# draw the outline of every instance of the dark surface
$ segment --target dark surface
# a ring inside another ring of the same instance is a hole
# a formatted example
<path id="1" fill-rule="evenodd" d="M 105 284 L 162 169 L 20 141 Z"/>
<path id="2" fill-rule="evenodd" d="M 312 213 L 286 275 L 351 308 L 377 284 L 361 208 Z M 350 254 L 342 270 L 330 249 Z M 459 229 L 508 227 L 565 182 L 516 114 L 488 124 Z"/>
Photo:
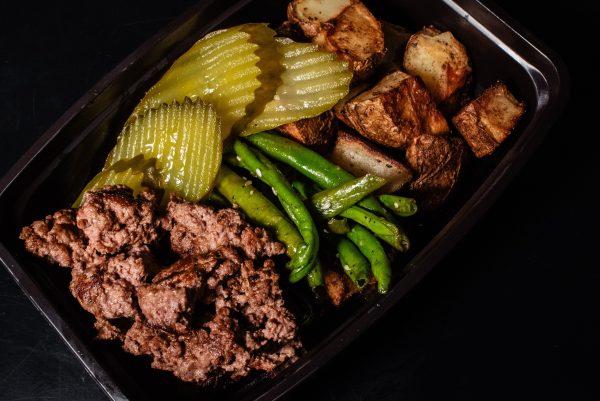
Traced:
<path id="1" fill-rule="evenodd" d="M 567 39 L 576 36 L 557 26 L 557 21 L 579 20 L 578 36 L 592 35 L 591 15 L 598 15 L 598 6 L 579 5 L 577 10 L 546 8 L 543 19 L 537 11 L 528 12 L 513 1 L 500 1 L 501 5 L 564 58 L 571 72 L 573 83 L 572 101 L 554 129 L 502 197 L 473 230 L 409 297 L 313 378 L 294 391 L 291 399 L 340 399 L 469 400 L 494 399 L 595 400 L 600 398 L 598 383 L 600 282 L 596 253 L 598 214 L 590 186 L 597 182 L 598 170 L 595 156 L 593 128 L 574 129 L 573 124 L 594 119 L 588 81 L 594 82 L 592 66 Z M 107 71 L 192 2 L 175 0 L 162 7 L 157 2 L 120 2 L 109 0 L 93 5 L 70 2 L 34 5 L 18 2 L 11 13 L 3 13 L 0 26 L 1 153 L 0 173 L 4 173 L 38 136 Z M 4 270 L 0 268 L 0 399 L 101 400 L 105 396 Z"/>

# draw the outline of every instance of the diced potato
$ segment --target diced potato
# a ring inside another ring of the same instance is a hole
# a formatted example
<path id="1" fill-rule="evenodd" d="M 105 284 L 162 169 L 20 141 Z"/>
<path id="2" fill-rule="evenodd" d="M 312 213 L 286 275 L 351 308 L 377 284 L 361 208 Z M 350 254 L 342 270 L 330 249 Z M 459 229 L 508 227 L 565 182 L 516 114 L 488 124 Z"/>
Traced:
<path id="1" fill-rule="evenodd" d="M 387 183 L 378 191 L 381 193 L 392 193 L 399 190 L 412 179 L 412 174 L 411 170 L 395 159 L 375 148 L 359 138 L 349 133 L 344 130 L 340 130 L 333 148 L 329 157 L 331 161 L 356 176 L 363 176 L 368 173 L 387 179 Z"/>
<path id="2" fill-rule="evenodd" d="M 417 177 L 410 183 L 410 195 L 417 199 L 417 203 L 420 210 L 431 210 L 441 205 L 447 198 L 456 184 L 465 164 L 467 153 L 467 146 L 460 137 L 452 136 L 443 136 L 423 135 L 413 139 L 406 152 L 406 161 L 415 172 Z"/>
<path id="3" fill-rule="evenodd" d="M 471 70 L 468 56 L 465 47 L 448 31 L 442 32 L 432 27 L 426 27 L 412 35 L 408 42 L 404 56 L 404 69 L 410 74 L 421 78 L 437 103 L 445 103 L 452 102 L 454 97 L 466 84 L 470 76 Z"/>
<path id="4" fill-rule="evenodd" d="M 447 121 L 437 108 L 430 95 L 418 78 L 411 76 L 400 71 L 396 71 L 384 77 L 377 85 L 346 102 L 338 116 L 342 121 L 365 137 L 382 145 L 395 148 L 405 148 L 412 138 L 425 134 L 441 134 L 449 131 Z"/>
<path id="5" fill-rule="evenodd" d="M 358 288 L 346 275 L 334 270 L 325 270 L 323 274 L 325 289 L 333 305 L 339 306 L 346 301 L 359 292 Z"/>
<path id="6" fill-rule="evenodd" d="M 385 52 L 384 37 L 381 25 L 361 1 L 357 0 L 293 0 L 288 7 L 288 20 L 299 25 L 305 35 L 322 48 L 337 53 L 338 57 L 349 62 L 350 68 L 358 79 L 367 76 L 381 59 Z"/>
<path id="7" fill-rule="evenodd" d="M 282 133 L 287 136 L 292 138 L 299 142 L 309 146 L 320 145 L 324 145 L 330 142 L 334 135 L 336 126 L 336 120 L 332 111 L 328 111 L 318 116 L 304 119 L 291 123 L 282 125 L 276 128 L 278 132 Z"/>
<path id="8" fill-rule="evenodd" d="M 480 158 L 490 154 L 506 139 L 515 126 L 525 110 L 524 102 L 519 102 L 510 92 L 504 83 L 498 82 L 488 88 L 477 98 L 465 106 L 452 120 L 457 129 L 467 142 L 476 156 Z"/>

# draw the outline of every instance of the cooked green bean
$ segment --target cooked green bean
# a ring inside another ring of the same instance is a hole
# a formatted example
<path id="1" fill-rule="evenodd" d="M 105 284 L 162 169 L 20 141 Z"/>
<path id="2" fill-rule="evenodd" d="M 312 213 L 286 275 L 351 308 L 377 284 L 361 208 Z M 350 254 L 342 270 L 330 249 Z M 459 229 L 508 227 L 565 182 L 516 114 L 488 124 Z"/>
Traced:
<path id="1" fill-rule="evenodd" d="M 323 217 L 328 218 L 334 217 L 355 204 L 368 195 L 385 185 L 386 179 L 370 174 L 366 174 L 365 176 L 353 179 L 335 187 L 318 192 L 311 197 L 311 202 Z"/>
<path id="2" fill-rule="evenodd" d="M 308 274 L 312 268 L 317 257 L 319 246 L 319 238 L 316 226 L 308 210 L 302 201 L 299 196 L 273 163 L 258 151 L 253 150 L 239 139 L 234 141 L 233 147 L 243 167 L 248 170 L 251 174 L 271 187 L 287 214 L 297 227 L 307 246 L 298 253 L 302 253 L 298 259 L 299 264 L 294 266 L 289 278 L 290 282 L 297 282 Z"/>
<path id="3" fill-rule="evenodd" d="M 206 198 L 206 202 L 216 207 L 220 208 L 224 208 L 229 207 L 231 206 L 229 202 L 223 195 L 218 192 L 213 190 L 208 194 Z"/>
<path id="4" fill-rule="evenodd" d="M 404 231 L 398 226 L 385 219 L 357 206 L 353 206 L 340 214 L 341 217 L 345 217 L 358 223 L 372 231 L 375 235 L 390 245 L 395 249 L 402 252 L 408 251 L 410 244 L 408 237 Z"/>
<path id="5" fill-rule="evenodd" d="M 401 196 L 384 194 L 378 197 L 381 203 L 389 209 L 395 214 L 402 217 L 408 217 L 414 215 L 417 211 L 417 203 L 415 199 Z"/>
<path id="6" fill-rule="evenodd" d="M 319 259 L 317 259 L 313 267 L 307 276 L 307 281 L 310 287 L 314 289 L 325 284 L 324 283 L 321 264 Z"/>
<path id="7" fill-rule="evenodd" d="M 267 132 L 262 132 L 245 137 L 245 139 L 269 156 L 292 167 L 313 181 L 321 187 L 327 189 L 335 187 L 355 178 L 354 176 L 326 159 L 316 152 L 294 141 L 273 133 Z M 359 205 L 378 214 L 385 215 L 389 212 L 373 197 L 370 196 L 360 201 Z"/>
<path id="8" fill-rule="evenodd" d="M 256 224 L 271 229 L 279 241 L 286 245 L 288 255 L 292 260 L 289 266 L 294 266 L 298 265 L 297 259 L 298 249 L 306 246 L 301 236 L 296 228 L 285 216 L 283 212 L 250 184 L 226 166 L 222 165 L 215 182 L 215 189 L 234 205 L 238 205 L 251 221 Z"/>
<path id="9" fill-rule="evenodd" d="M 350 227 L 348 223 L 348 219 L 344 218 L 335 217 L 330 219 L 327 222 L 327 229 L 331 232 L 335 234 L 346 234 L 350 229 Z"/>
<path id="10" fill-rule="evenodd" d="M 371 276 L 371 271 L 369 262 L 363 255 L 359 249 L 349 240 L 343 237 L 338 240 L 336 248 L 337 250 L 337 255 L 344 271 L 357 287 L 360 289 L 364 288 L 368 283 Z"/>
<path id="11" fill-rule="evenodd" d="M 378 292 L 385 294 L 388 290 L 391 279 L 391 265 L 389 260 L 382 245 L 372 233 L 360 225 L 355 225 L 350 231 L 347 236 L 360 250 L 363 255 L 369 260 L 373 275 L 377 281 Z"/>

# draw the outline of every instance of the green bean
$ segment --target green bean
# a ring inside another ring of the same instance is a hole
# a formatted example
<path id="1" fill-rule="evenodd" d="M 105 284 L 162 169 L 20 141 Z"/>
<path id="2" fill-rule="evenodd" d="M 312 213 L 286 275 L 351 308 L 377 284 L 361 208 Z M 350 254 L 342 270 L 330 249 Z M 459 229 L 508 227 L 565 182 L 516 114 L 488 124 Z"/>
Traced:
<path id="1" fill-rule="evenodd" d="M 366 227 L 394 248 L 402 252 L 406 252 L 410 246 L 410 242 L 408 236 L 398 225 L 391 222 L 387 219 L 376 215 L 358 206 L 352 206 L 338 215 L 344 219 L 331 219 L 327 222 L 328 228 L 332 233 L 342 234 L 346 233 L 350 228 L 347 224 L 347 219 L 350 219 Z M 312 205 L 321 215 L 325 212 L 319 209 L 319 204 L 312 203 Z M 311 192 L 309 188 L 304 187 L 304 191 L 310 196 Z M 316 195 L 313 191 L 312 195 Z"/>
<path id="2" fill-rule="evenodd" d="M 293 180 L 291 183 L 292 186 L 296 191 L 304 202 L 308 197 L 308 189 L 306 183 L 302 181 L 298 180 Z"/>
<path id="3" fill-rule="evenodd" d="M 353 206 L 340 214 L 341 217 L 345 217 L 358 223 L 372 231 L 375 235 L 390 245 L 395 249 L 402 252 L 408 251 L 410 244 L 408 237 L 404 231 L 398 226 L 381 217 L 359 207 Z"/>
<path id="4" fill-rule="evenodd" d="M 395 214 L 402 217 L 408 217 L 414 215 L 417 211 L 417 204 L 415 199 L 401 196 L 384 194 L 378 197 L 381 203 L 389 209 Z"/>
<path id="5" fill-rule="evenodd" d="M 307 276 L 307 281 L 310 287 L 313 289 L 324 285 L 324 283 L 321 264 L 319 259 L 317 259 L 313 267 Z"/>
<path id="6" fill-rule="evenodd" d="M 331 232 L 335 234 L 346 234 L 350 229 L 350 227 L 346 218 L 339 218 L 335 217 L 330 219 L 327 222 L 327 229 Z"/>
<path id="7" fill-rule="evenodd" d="M 258 151 L 253 150 L 239 139 L 234 141 L 233 147 L 243 167 L 247 169 L 251 174 L 271 187 L 287 214 L 297 227 L 305 242 L 306 246 L 299 253 L 298 264 L 294 266 L 289 278 L 290 282 L 294 283 L 306 276 L 312 268 L 317 257 L 319 246 L 319 238 L 316 226 L 308 210 L 298 195 L 286 179 L 282 175 L 274 164 Z"/>
<path id="8" fill-rule="evenodd" d="M 222 165 L 215 182 L 215 189 L 234 205 L 238 205 L 241 209 L 253 223 L 267 228 L 272 230 L 279 241 L 286 245 L 287 254 L 293 261 L 296 256 L 298 249 L 305 245 L 301 235 L 296 228 L 274 204 L 265 197 L 249 183 L 226 166 Z M 293 263 L 289 265 L 297 265 L 297 262 Z"/>
<path id="9" fill-rule="evenodd" d="M 245 139 L 269 156 L 292 167 L 313 181 L 321 187 L 327 189 L 335 187 L 355 178 L 354 176 L 340 167 L 332 163 L 316 152 L 294 141 L 269 132 L 262 132 L 245 137 Z M 388 212 L 374 197 L 370 196 L 360 201 L 360 205 L 365 208 L 379 214 L 384 215 Z"/>
<path id="10" fill-rule="evenodd" d="M 224 208 L 229 207 L 231 206 L 228 200 L 222 195 L 218 192 L 214 191 L 212 191 L 207 195 L 206 200 L 206 202 L 218 208 Z"/>
<path id="11" fill-rule="evenodd" d="M 362 254 L 369 260 L 373 275 L 377 281 L 378 291 L 383 294 L 387 293 L 391 279 L 391 265 L 383 247 L 379 241 L 366 229 L 360 225 L 355 225 L 347 235 L 348 238 L 360 249 Z"/>
<path id="12" fill-rule="evenodd" d="M 371 276 L 371 271 L 369 262 L 351 241 L 343 237 L 338 240 L 336 248 L 337 250 L 337 255 L 344 271 L 353 282 L 359 289 L 363 289 L 368 283 Z"/>
<path id="13" fill-rule="evenodd" d="M 350 207 L 371 193 L 382 187 L 386 183 L 386 179 L 370 174 L 366 174 L 365 176 L 353 179 L 335 187 L 318 192 L 311 197 L 311 202 L 322 215 L 323 217 L 328 218 L 334 217 Z"/>

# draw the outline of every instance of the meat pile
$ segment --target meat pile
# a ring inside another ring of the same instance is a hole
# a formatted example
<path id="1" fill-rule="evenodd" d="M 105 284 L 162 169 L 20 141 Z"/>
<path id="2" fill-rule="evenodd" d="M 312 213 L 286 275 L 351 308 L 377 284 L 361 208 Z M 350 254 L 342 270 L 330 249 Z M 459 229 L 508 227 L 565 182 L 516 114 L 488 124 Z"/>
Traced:
<path id="1" fill-rule="evenodd" d="M 114 186 L 87 193 L 79 210 L 65 209 L 23 228 L 20 235 L 28 251 L 51 262 L 71 269 L 70 291 L 83 308 L 94 315 L 99 338 L 122 341 L 123 348 L 132 354 L 152 356 L 152 367 L 170 371 L 184 381 L 207 383 L 223 377 L 235 380 L 247 375 L 253 370 L 271 372 L 283 363 L 293 361 L 301 344 L 297 338 L 297 327 L 293 315 L 285 306 L 272 257 L 286 252 L 284 246 L 271 240 L 265 229 L 251 227 L 235 209 L 224 209 L 216 211 L 209 207 L 172 198 L 165 212 L 158 211 L 155 193 L 143 192 L 136 198 L 126 186 Z M 157 250 L 159 241 L 168 242 L 177 260 L 166 268 L 160 264 Z"/>

